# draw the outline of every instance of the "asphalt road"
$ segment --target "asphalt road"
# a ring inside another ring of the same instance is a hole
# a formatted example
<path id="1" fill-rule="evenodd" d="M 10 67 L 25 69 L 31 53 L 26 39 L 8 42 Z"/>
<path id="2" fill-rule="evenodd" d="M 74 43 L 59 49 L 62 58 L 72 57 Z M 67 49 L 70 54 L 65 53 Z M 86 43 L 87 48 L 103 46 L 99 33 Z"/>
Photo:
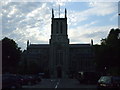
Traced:
<path id="1" fill-rule="evenodd" d="M 92 90 L 96 90 L 96 85 L 87 85 L 81 84 L 77 81 L 79 80 L 73 79 L 42 79 L 42 81 L 34 85 L 27 85 L 22 87 L 25 88 L 56 88 L 54 89 L 61 88 L 75 88 L 73 89 L 78 88 L 81 90 L 83 89 Z"/>

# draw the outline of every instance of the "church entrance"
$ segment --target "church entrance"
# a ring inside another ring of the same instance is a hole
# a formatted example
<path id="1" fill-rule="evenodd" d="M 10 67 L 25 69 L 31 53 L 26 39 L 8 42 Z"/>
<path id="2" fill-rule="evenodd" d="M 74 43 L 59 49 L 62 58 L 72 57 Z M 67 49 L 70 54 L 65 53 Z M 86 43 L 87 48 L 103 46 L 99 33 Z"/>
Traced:
<path id="1" fill-rule="evenodd" d="M 58 67 L 57 68 L 57 78 L 62 78 L 62 70 L 60 66 Z"/>

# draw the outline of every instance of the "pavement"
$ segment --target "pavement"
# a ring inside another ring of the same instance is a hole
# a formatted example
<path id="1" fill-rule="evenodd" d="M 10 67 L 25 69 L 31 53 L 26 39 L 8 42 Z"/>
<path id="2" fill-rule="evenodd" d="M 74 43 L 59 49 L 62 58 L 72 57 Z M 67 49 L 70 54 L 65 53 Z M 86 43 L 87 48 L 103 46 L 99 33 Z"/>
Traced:
<path id="1" fill-rule="evenodd" d="M 75 89 L 79 88 L 79 90 L 86 90 L 84 89 L 91 90 L 96 90 L 97 86 L 95 85 L 90 85 L 80 84 L 78 80 L 74 79 L 42 79 L 42 81 L 34 85 L 25 85 L 21 88 L 55 88 L 53 89 L 62 88 L 73 88 L 73 89 L 77 88 Z"/>

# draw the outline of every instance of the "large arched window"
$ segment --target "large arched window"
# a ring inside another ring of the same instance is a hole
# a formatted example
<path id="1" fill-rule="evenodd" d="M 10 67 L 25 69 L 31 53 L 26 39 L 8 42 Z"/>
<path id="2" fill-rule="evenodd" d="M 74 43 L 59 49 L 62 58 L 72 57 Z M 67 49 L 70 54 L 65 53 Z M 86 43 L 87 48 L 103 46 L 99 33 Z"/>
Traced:
<path id="1" fill-rule="evenodd" d="M 62 28 L 63 30 L 62 25 L 62 21 L 60 24 L 60 31 L 62 34 Z"/>
<path id="2" fill-rule="evenodd" d="M 56 22 L 56 33 L 58 33 L 58 31 L 59 27 L 58 22 Z"/>

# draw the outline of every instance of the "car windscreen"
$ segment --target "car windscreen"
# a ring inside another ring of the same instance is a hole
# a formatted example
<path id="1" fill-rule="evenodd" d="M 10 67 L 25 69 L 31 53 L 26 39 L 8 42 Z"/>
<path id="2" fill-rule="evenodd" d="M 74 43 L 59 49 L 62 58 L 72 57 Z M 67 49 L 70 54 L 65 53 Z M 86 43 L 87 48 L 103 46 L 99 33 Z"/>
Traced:
<path id="1" fill-rule="evenodd" d="M 100 78 L 98 82 L 103 83 L 110 83 L 111 81 L 111 77 L 107 76 L 104 76 Z"/>

